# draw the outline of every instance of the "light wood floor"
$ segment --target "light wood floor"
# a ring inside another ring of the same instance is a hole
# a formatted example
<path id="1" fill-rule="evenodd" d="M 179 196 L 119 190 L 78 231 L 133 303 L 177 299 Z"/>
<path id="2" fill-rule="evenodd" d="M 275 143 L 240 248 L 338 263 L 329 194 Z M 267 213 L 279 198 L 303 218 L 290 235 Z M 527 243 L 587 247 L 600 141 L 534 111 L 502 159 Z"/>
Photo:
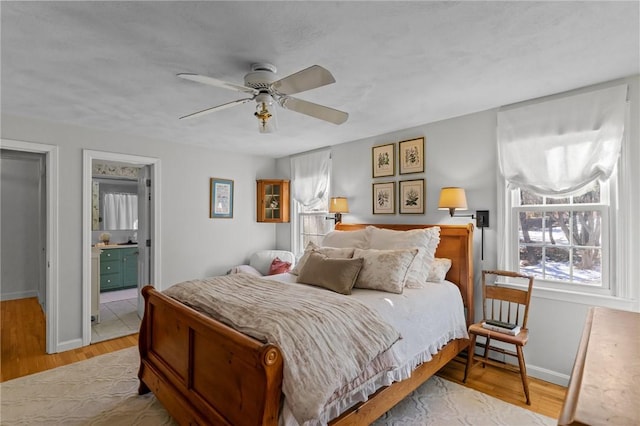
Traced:
<path id="1" fill-rule="evenodd" d="M 41 309 L 35 298 L 0 302 L 0 338 L 1 360 L 0 382 L 80 361 L 96 356 L 137 345 L 137 334 L 94 344 L 89 346 L 57 354 L 46 355 L 45 350 L 45 320 Z M 530 377 L 530 391 L 532 406 L 525 405 L 521 381 L 518 374 L 490 366 L 484 368 L 477 366 L 470 373 L 467 383 L 463 385 L 510 403 L 556 419 L 558 419 L 567 388 Z M 460 384 L 464 373 L 464 360 L 459 358 L 452 361 L 437 374 L 442 377 Z"/>

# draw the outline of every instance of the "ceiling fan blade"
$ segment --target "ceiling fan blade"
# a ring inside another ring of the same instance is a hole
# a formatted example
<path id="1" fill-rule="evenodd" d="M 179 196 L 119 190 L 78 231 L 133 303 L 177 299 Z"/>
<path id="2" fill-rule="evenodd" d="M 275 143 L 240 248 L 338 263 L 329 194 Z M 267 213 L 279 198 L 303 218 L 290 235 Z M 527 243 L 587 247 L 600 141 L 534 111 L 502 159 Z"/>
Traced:
<path id="1" fill-rule="evenodd" d="M 181 73 L 176 75 L 183 79 L 218 87 L 227 89 L 251 94 L 255 96 L 258 92 L 257 90 L 252 88 L 232 83 L 227 82 L 210 77 L 189 73 Z"/>
<path id="2" fill-rule="evenodd" d="M 345 112 L 303 100 L 291 97 L 284 96 L 279 99 L 280 105 L 284 108 L 300 113 L 316 118 L 333 123 L 338 125 L 344 123 L 348 118 L 349 114 Z"/>
<path id="3" fill-rule="evenodd" d="M 254 98 L 244 98 L 246 99 L 241 99 L 230 102 L 213 107 L 203 110 L 190 114 L 181 117 L 178 119 L 189 119 L 197 117 L 228 108 L 246 103 L 254 100 Z"/>
<path id="4" fill-rule="evenodd" d="M 318 65 L 314 65 L 310 67 L 283 78 L 272 83 L 270 87 L 279 94 L 286 95 L 295 94 L 326 85 L 334 83 L 335 80 L 331 73 L 326 69 Z"/>

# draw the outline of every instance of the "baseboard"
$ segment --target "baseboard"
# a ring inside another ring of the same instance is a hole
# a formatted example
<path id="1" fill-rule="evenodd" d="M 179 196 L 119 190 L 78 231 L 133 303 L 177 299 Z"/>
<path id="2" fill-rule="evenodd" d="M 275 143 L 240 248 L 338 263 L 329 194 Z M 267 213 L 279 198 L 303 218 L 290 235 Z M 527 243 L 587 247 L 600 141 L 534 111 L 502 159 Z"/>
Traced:
<path id="1" fill-rule="evenodd" d="M 63 342 L 59 342 L 56 346 L 55 344 L 56 349 L 55 353 L 63 352 L 66 351 L 79 348 L 83 346 L 83 344 L 82 339 L 74 339 Z"/>
<path id="2" fill-rule="evenodd" d="M 531 364 L 527 362 L 526 367 L 528 376 L 562 386 L 568 386 L 569 379 L 568 375 Z M 511 362 L 511 357 L 508 357 L 501 353 L 490 350 L 489 353 L 489 358 L 502 363 L 509 363 L 517 367 L 517 359 L 515 363 Z M 482 356 L 484 349 L 480 344 L 476 346 L 476 355 Z"/>
<path id="3" fill-rule="evenodd" d="M 562 386 L 567 387 L 569 382 L 570 376 L 551 370 L 526 363 L 527 371 L 528 376 L 533 377 L 548 382 L 556 384 Z"/>
<path id="4" fill-rule="evenodd" d="M 4 293 L 0 294 L 0 301 L 5 301 L 21 299 L 38 297 L 38 290 L 24 290 L 26 291 L 21 291 L 9 293 Z"/>

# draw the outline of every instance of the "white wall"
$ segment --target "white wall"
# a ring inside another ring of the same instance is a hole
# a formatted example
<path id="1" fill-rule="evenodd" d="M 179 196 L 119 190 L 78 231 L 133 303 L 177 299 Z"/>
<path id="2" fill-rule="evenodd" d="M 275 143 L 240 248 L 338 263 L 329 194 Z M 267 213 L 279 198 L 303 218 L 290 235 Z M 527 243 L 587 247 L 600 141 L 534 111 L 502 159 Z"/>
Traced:
<path id="1" fill-rule="evenodd" d="M 436 210 L 440 188 L 444 186 L 460 186 L 466 188 L 469 210 L 490 210 L 490 226 L 485 231 L 484 262 L 480 258 L 481 231 L 476 227 L 474 237 L 474 259 L 476 306 L 476 319 L 480 319 L 482 313 L 480 301 L 480 270 L 496 268 L 497 262 L 496 220 L 497 208 L 497 183 L 498 173 L 496 138 L 497 109 L 477 113 L 338 145 L 332 147 L 332 195 L 348 196 L 351 213 L 343 216 L 343 222 L 378 223 L 464 223 L 471 219 L 449 217 L 448 212 Z M 567 301 L 560 301 L 542 292 L 534 291 L 529 320 L 531 338 L 525 350 L 529 375 L 553 382 L 566 385 L 571 371 L 588 308 L 594 303 L 593 299 L 584 298 Z M 413 138 L 425 136 L 426 173 L 374 179 L 380 181 L 426 178 L 426 215 L 372 215 L 372 194 L 371 147 Z M 615 83 L 625 82 L 630 85 L 631 117 L 631 150 L 625 154 L 629 156 L 631 164 L 640 164 L 640 133 L 638 129 L 640 78 L 636 76 Z M 633 212 L 640 211 L 640 180 L 637 172 L 627 184 L 624 197 L 629 197 Z M 638 224 L 629 223 L 630 259 L 640 259 Z M 290 248 L 290 225 L 279 225 L 277 232 L 277 247 L 284 249 Z M 637 262 L 629 262 L 628 279 L 635 284 L 636 297 L 640 288 L 640 267 Z M 289 176 L 289 158 L 281 158 L 277 165 L 279 173 Z M 625 305 L 626 309 L 640 310 L 637 300 L 632 304 Z"/>
<path id="2" fill-rule="evenodd" d="M 273 247 L 275 239 L 275 225 L 256 222 L 255 200 L 256 196 L 256 178 L 271 178 L 275 172 L 275 160 L 262 157 L 233 154 L 201 148 L 48 122 L 2 115 L 2 138 L 55 145 L 59 146 L 59 272 L 59 330 L 57 341 L 60 345 L 80 339 L 82 335 L 81 286 L 82 264 L 81 240 L 82 236 L 82 149 L 88 149 L 159 158 L 161 163 L 161 205 L 160 209 L 162 288 L 183 280 L 225 273 L 232 266 L 245 262 L 254 251 Z M 233 179 L 235 184 L 234 219 L 209 219 L 209 177 Z"/>

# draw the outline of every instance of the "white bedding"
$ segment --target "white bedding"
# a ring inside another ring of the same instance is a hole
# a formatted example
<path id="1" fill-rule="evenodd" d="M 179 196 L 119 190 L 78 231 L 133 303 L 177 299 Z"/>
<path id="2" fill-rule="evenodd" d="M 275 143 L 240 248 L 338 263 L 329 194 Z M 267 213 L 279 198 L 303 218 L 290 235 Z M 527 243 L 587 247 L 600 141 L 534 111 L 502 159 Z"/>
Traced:
<path id="1" fill-rule="evenodd" d="M 383 374 L 367 378 L 342 395 L 335 395 L 334 402 L 327 406 L 322 417 L 314 422 L 307 422 L 307 425 L 324 424 L 358 402 L 364 401 L 379 388 L 410 377 L 412 371 L 419 365 L 430 360 L 439 350 L 451 340 L 461 338 L 468 338 L 462 299 L 458 288 L 452 283 L 446 281 L 439 283 L 426 283 L 423 288 L 405 288 L 402 294 L 395 294 L 372 290 L 354 289 L 352 295 L 344 297 L 353 297 L 378 312 L 386 321 L 400 332 L 403 338 L 391 347 L 392 354 L 385 354 L 401 361 L 396 368 Z M 279 424 L 289 426 L 298 424 L 292 416 L 285 400 Z M 296 276 L 287 273 L 265 277 L 266 278 L 303 286 L 296 283 Z"/>

